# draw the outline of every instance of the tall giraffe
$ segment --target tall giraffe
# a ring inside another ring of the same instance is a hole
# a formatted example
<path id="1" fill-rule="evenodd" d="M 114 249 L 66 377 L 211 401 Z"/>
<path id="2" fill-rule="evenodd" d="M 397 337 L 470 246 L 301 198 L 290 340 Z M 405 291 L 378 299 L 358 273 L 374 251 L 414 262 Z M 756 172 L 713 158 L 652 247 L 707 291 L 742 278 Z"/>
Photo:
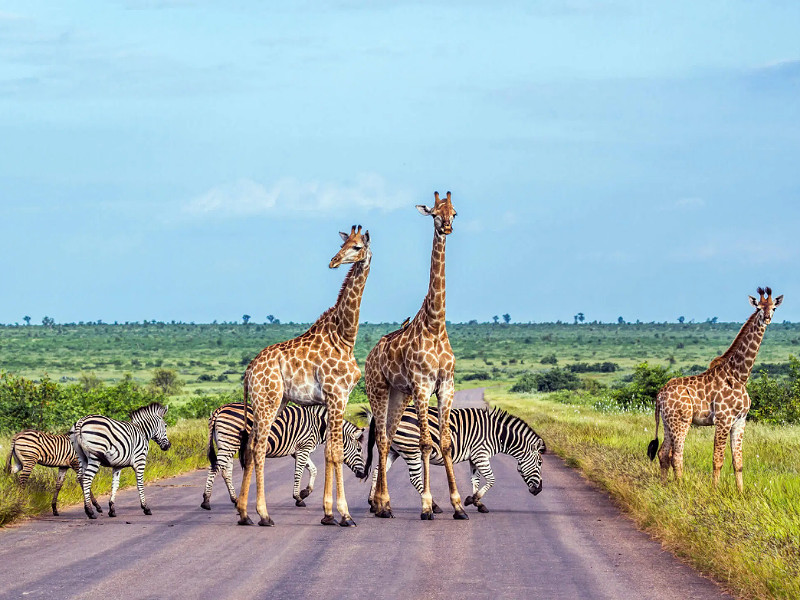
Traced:
<path id="1" fill-rule="evenodd" d="M 451 451 L 450 413 L 454 394 L 454 373 L 455 359 L 448 337 L 445 320 L 445 252 L 446 236 L 452 232 L 452 222 L 457 213 L 452 205 L 450 191 L 443 200 L 436 191 L 434 208 L 418 205 L 419 212 L 434 218 L 434 231 L 429 288 L 421 308 L 407 327 L 382 337 L 366 358 L 366 390 L 375 419 L 377 444 L 379 453 L 378 476 L 374 498 L 374 506 L 376 517 L 393 518 L 386 479 L 386 463 L 390 445 L 406 406 L 414 400 L 420 424 L 420 446 L 423 464 L 422 520 L 433 519 L 432 495 L 430 490 L 429 461 L 432 445 L 427 416 L 429 399 L 435 392 L 441 418 L 439 422 L 441 446 L 449 486 L 451 502 L 455 510 L 454 519 L 467 519 L 456 484 Z"/>
<path id="2" fill-rule="evenodd" d="M 244 432 L 242 442 L 245 460 L 242 485 L 236 506 L 240 516 L 239 525 L 252 525 L 247 513 L 248 491 L 255 462 L 257 490 L 257 511 L 261 518 L 258 525 L 270 526 L 274 524 L 267 511 L 264 490 L 264 465 L 270 430 L 277 415 L 289 401 L 302 405 L 323 404 L 327 406 L 328 414 L 327 426 L 328 436 L 325 452 L 324 516 L 321 522 L 326 525 L 336 525 L 332 510 L 334 476 L 336 480 L 337 509 L 341 516 L 340 526 L 356 526 L 348 511 L 343 482 L 342 464 L 343 458 L 343 414 L 350 393 L 361 376 L 353 352 L 358 330 L 361 299 L 370 268 L 371 255 L 369 231 L 361 233 L 361 225 L 352 227 L 350 234 L 340 233 L 344 242 L 338 253 L 330 260 L 329 268 L 336 268 L 342 264 L 353 263 L 343 283 L 335 305 L 322 314 L 309 330 L 298 337 L 264 348 L 249 365 L 244 376 L 245 413 L 249 397 L 253 406 L 253 425 L 248 446 L 248 435 Z"/>
<path id="3" fill-rule="evenodd" d="M 743 492 L 743 476 L 742 441 L 750 400 L 746 386 L 767 326 L 771 321 L 775 308 L 781 304 L 783 296 L 777 296 L 773 301 L 771 288 L 762 289 L 758 287 L 759 300 L 749 297 L 751 303 L 756 309 L 743 326 L 730 347 L 724 354 L 714 359 L 706 371 L 694 376 L 673 378 L 658 393 L 655 407 L 656 433 L 648 448 L 648 456 L 652 461 L 658 452 L 662 481 L 666 481 L 671 465 L 677 480 L 682 477 L 684 441 L 691 424 L 715 427 L 713 459 L 713 484 L 718 484 L 724 460 L 726 438 L 730 435 L 731 454 L 738 491 Z M 664 442 L 658 451 L 658 437 L 659 415 L 663 421 L 665 433 Z"/>

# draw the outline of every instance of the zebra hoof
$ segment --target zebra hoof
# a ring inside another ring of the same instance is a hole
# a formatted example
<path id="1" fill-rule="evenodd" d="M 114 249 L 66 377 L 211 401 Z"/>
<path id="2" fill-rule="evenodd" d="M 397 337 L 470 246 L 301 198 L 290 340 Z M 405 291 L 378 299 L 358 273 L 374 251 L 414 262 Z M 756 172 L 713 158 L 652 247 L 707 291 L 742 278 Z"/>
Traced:
<path id="1" fill-rule="evenodd" d="M 297 501 L 296 499 L 296 506 L 299 507 L 305 507 L 306 505 L 306 504 L 302 499 L 298 499 Z"/>
<path id="2" fill-rule="evenodd" d="M 353 518 L 343 516 L 338 524 L 342 527 L 357 527 L 356 523 L 351 519 Z"/>
<path id="3" fill-rule="evenodd" d="M 274 521 L 270 518 L 265 519 L 262 517 L 257 525 L 267 527 L 273 527 L 274 525 Z"/>
<path id="4" fill-rule="evenodd" d="M 144 514 L 150 516 L 148 515 L 152 515 L 152 513 L 151 509 L 148 508 L 150 507 L 144 507 L 143 510 Z"/>
<path id="5" fill-rule="evenodd" d="M 435 503 L 433 503 L 432 509 L 434 514 L 440 514 L 443 512 L 441 508 Z"/>
<path id="6" fill-rule="evenodd" d="M 52 512 L 53 516 L 59 516 L 59 511 L 58 513 L 57 509 L 53 508 Z"/>
<path id="7" fill-rule="evenodd" d="M 321 524 L 326 525 L 335 525 L 337 524 L 335 518 L 331 515 L 325 515 L 321 520 Z"/>
<path id="8" fill-rule="evenodd" d="M 103 513 L 103 511 L 102 507 L 98 504 L 96 504 L 95 507 L 98 513 Z"/>
<path id="9" fill-rule="evenodd" d="M 467 514 L 463 510 L 459 510 L 454 513 L 453 518 L 457 520 L 469 520 L 469 518 Z"/>
<path id="10" fill-rule="evenodd" d="M 433 510 L 429 512 L 422 512 L 420 516 L 421 520 L 434 520 Z"/>
<path id="11" fill-rule="evenodd" d="M 86 514 L 88 518 L 93 520 L 96 519 L 97 519 L 97 515 L 90 509 L 85 509 Z"/>
<path id="12" fill-rule="evenodd" d="M 114 506 L 109 508 L 108 517 L 109 517 L 113 518 L 117 516 L 116 513 Z"/>
<path id="13" fill-rule="evenodd" d="M 473 504 L 473 497 L 471 496 L 467 496 L 464 501 L 464 505 L 469 505 Z"/>
<path id="14" fill-rule="evenodd" d="M 389 509 L 384 509 L 386 510 L 382 510 L 375 513 L 375 516 L 379 518 L 394 518 L 394 516 L 391 510 Z"/>
<path id="15" fill-rule="evenodd" d="M 478 508 L 478 512 L 483 513 L 487 513 L 490 511 L 489 510 L 485 505 L 481 504 L 476 504 L 477 508 Z"/>
<path id="16" fill-rule="evenodd" d="M 203 509 L 207 510 L 211 510 L 211 506 L 209 501 L 208 499 L 204 499 L 200 506 Z"/>
<path id="17" fill-rule="evenodd" d="M 245 526 L 253 525 L 254 524 L 252 520 L 248 517 L 247 516 L 239 519 L 237 523 L 238 525 Z"/>
<path id="18" fill-rule="evenodd" d="M 307 488 L 302 489 L 299 494 L 301 499 L 303 499 L 309 496 L 311 492 L 312 491 Z"/>

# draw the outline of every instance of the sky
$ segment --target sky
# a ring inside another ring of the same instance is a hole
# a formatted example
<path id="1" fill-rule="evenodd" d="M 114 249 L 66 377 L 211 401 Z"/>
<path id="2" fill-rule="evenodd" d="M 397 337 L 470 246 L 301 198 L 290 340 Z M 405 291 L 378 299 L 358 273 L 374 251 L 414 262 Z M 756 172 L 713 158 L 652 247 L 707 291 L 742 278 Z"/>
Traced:
<path id="1" fill-rule="evenodd" d="M 283 321 L 310 322 L 334 302 L 346 269 L 329 270 L 328 263 L 353 223 L 370 229 L 373 259 L 360 314 L 365 322 L 394 322 L 416 313 L 427 290 L 433 222 L 413 208 L 450 189 L 458 216 L 447 244 L 447 319 L 485 321 L 508 312 L 513 322 L 569 321 L 580 311 L 588 321 L 673 321 L 677 319 L 744 321 L 752 310 L 746 297 L 765 284 L 787 297 L 774 318 L 800 321 L 800 170 L 800 3 L 789 0 L 631 2 L 626 0 L 428 1 L 213 2 L 138 0 L 71 3 L 3 0 L 0 11 L 0 322 L 81 321 L 237 321 L 246 313 L 259 323 L 271 314 Z"/>

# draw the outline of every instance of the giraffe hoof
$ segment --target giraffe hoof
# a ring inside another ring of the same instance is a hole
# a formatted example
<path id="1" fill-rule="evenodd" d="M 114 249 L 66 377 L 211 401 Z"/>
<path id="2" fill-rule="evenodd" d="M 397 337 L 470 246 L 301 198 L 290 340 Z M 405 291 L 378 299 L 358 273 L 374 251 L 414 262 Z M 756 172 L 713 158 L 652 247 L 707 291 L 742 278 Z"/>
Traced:
<path id="1" fill-rule="evenodd" d="M 335 518 L 331 515 L 325 515 L 321 520 L 321 524 L 326 525 L 335 525 L 337 524 Z"/>
<path id="2" fill-rule="evenodd" d="M 443 512 L 441 508 L 437 505 L 439 504 L 434 503 L 432 507 L 433 513 L 436 514 L 440 514 Z"/>
<path id="3" fill-rule="evenodd" d="M 374 514 L 376 513 L 376 509 L 374 505 L 371 504 L 370 507 L 370 513 Z"/>
<path id="4" fill-rule="evenodd" d="M 434 518 L 433 511 L 427 512 L 423 511 L 420 516 L 421 520 L 434 520 Z"/>
<path id="5" fill-rule="evenodd" d="M 259 526 L 268 527 L 273 527 L 274 525 L 274 521 L 270 518 L 266 518 L 266 519 L 262 517 L 259 522 L 258 524 Z"/>
<path id="6" fill-rule="evenodd" d="M 152 510 L 147 507 L 143 508 L 144 515 L 152 515 Z"/>
<path id="7" fill-rule="evenodd" d="M 381 518 L 394 518 L 394 515 L 393 515 L 391 510 L 386 509 L 386 510 L 377 511 L 375 514 L 376 517 Z"/>
<path id="8" fill-rule="evenodd" d="M 471 496 L 467 496 L 464 501 L 464 505 L 469 505 L 473 504 L 473 497 Z"/>
<path id="9" fill-rule="evenodd" d="M 339 524 L 342 527 L 357 527 L 356 523 L 351 519 L 353 518 L 343 516 Z"/>
<path id="10" fill-rule="evenodd" d="M 299 495 L 301 499 L 304 499 L 309 496 L 311 492 L 308 488 L 304 488 L 304 489 L 300 491 Z"/>
<path id="11" fill-rule="evenodd" d="M 483 513 L 487 513 L 490 511 L 489 510 L 485 505 L 481 504 L 476 504 L 477 508 L 478 508 L 478 512 Z"/>
<path id="12" fill-rule="evenodd" d="M 457 520 L 469 520 L 469 518 L 467 514 L 463 510 L 459 510 L 454 513 L 453 518 Z"/>
<path id="13" fill-rule="evenodd" d="M 296 499 L 296 506 L 299 507 L 305 507 L 306 505 L 306 504 L 302 499 L 298 499 L 297 501 Z"/>
<path id="14" fill-rule="evenodd" d="M 240 518 L 237 524 L 242 526 L 246 526 L 253 525 L 253 521 L 248 517 L 247 516 Z"/>
<path id="15" fill-rule="evenodd" d="M 208 499 L 204 499 L 200 506 L 202 508 L 206 510 L 211 510 L 211 508 L 210 503 Z"/>

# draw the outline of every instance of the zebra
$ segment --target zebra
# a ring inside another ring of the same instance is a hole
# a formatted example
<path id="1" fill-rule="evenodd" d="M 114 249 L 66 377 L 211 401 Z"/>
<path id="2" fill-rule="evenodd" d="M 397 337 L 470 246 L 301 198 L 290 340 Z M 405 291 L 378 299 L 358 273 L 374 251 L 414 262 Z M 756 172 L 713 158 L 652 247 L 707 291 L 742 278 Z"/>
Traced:
<path id="1" fill-rule="evenodd" d="M 144 493 L 143 479 L 150 439 L 154 440 L 163 451 L 167 451 L 171 445 L 166 432 L 166 424 L 164 418 L 169 408 L 158 403 L 153 403 L 130 413 L 130 421 L 121 421 L 98 415 L 91 415 L 82 418 L 70 429 L 71 442 L 80 463 L 79 475 L 82 479 L 85 512 L 90 519 L 97 518 L 89 503 L 92 481 L 100 466 L 112 467 L 113 477 L 108 517 L 116 517 L 114 501 L 119 484 L 119 475 L 122 468 L 130 466 L 135 472 L 141 507 L 146 515 L 153 514 L 147 504 Z"/>
<path id="2" fill-rule="evenodd" d="M 26 430 L 16 434 L 12 439 L 10 452 L 6 462 L 6 473 L 13 473 L 21 472 L 19 476 L 19 486 L 25 488 L 35 465 L 40 464 L 44 466 L 59 468 L 51 506 L 53 516 L 60 516 L 57 507 L 57 500 L 68 470 L 73 469 L 78 475 L 79 471 L 79 461 L 71 444 L 69 436 L 65 434 L 55 434 L 34 430 Z M 90 502 L 102 513 L 102 509 L 92 493 Z"/>
<path id="3" fill-rule="evenodd" d="M 277 415 L 269 436 L 267 458 L 277 458 L 291 455 L 295 460 L 293 496 L 296 506 L 306 506 L 304 500 L 313 490 L 317 470 L 310 458 L 311 452 L 326 439 L 327 409 L 323 405 L 301 406 L 289 405 Z M 243 424 L 244 403 L 237 402 L 225 405 L 215 410 L 209 420 L 208 455 L 210 466 L 201 507 L 210 511 L 210 500 L 214 478 L 218 471 L 222 474 L 232 502 L 236 503 L 237 495 L 232 482 L 233 456 L 240 447 Z M 344 419 L 343 423 L 344 461 L 360 479 L 366 478 L 361 443 L 365 431 Z M 309 470 L 310 477 L 307 487 L 300 490 L 303 469 Z M 252 407 L 247 408 L 247 430 L 252 429 Z M 219 455 L 213 450 L 216 443 Z"/>
<path id="4" fill-rule="evenodd" d="M 545 441 L 523 420 L 498 408 L 490 410 L 475 408 L 464 408 L 451 410 L 452 455 L 454 463 L 469 460 L 471 471 L 472 495 L 465 498 L 464 505 L 474 504 L 481 513 L 490 512 L 481 500 L 495 482 L 489 459 L 497 453 L 510 455 L 518 461 L 517 469 L 525 482 L 531 494 L 536 495 L 542 491 L 541 457 L 546 451 Z M 412 404 L 405 409 L 391 445 L 386 469 L 401 455 L 408 465 L 411 482 L 421 495 L 423 490 L 421 454 L 419 444 L 419 430 L 416 410 Z M 430 407 L 428 412 L 429 430 L 433 438 L 433 448 L 430 458 L 432 464 L 443 465 L 438 436 L 438 408 Z M 366 470 L 370 468 L 372 460 L 372 448 L 375 438 L 375 421 L 367 414 L 370 420 Z M 368 500 L 374 512 L 373 499 L 376 485 L 376 471 Z M 440 514 L 441 510 L 434 501 L 433 511 Z M 479 488 L 481 475 L 486 483 Z"/>

